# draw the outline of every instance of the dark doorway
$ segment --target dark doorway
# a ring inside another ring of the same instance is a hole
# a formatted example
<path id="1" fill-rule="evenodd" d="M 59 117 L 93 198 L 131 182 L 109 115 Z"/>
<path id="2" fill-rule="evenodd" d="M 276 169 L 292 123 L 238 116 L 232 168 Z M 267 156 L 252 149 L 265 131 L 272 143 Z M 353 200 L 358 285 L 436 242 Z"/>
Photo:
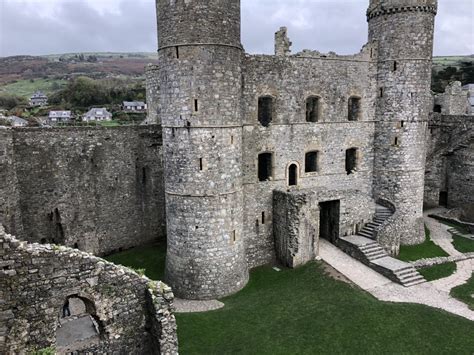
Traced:
<path id="1" fill-rule="evenodd" d="M 272 175 L 272 153 L 260 153 L 258 157 L 258 177 L 259 181 L 267 181 L 271 179 Z"/>
<path id="2" fill-rule="evenodd" d="M 320 208 L 320 238 L 323 238 L 333 243 L 337 241 L 339 237 L 339 230 L 340 208 L 340 200 L 335 201 L 323 202 L 319 204 Z"/>
<path id="3" fill-rule="evenodd" d="M 349 175 L 353 173 L 357 166 L 357 150 L 356 148 L 353 148 L 346 150 L 346 154 L 345 165 L 346 173 Z"/>
<path id="4" fill-rule="evenodd" d="M 289 166 L 288 175 L 288 182 L 289 186 L 296 186 L 298 183 L 298 168 L 296 164 L 292 164 Z"/>
<path id="5" fill-rule="evenodd" d="M 445 207 L 449 206 L 448 205 L 448 192 L 446 191 L 440 191 L 439 198 L 439 205 Z"/>

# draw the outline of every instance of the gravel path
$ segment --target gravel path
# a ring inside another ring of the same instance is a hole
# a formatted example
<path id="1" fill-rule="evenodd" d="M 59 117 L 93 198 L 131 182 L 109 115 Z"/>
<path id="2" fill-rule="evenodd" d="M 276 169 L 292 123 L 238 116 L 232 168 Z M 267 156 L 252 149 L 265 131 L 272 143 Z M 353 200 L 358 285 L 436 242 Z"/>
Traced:
<path id="1" fill-rule="evenodd" d="M 216 300 L 202 301 L 185 300 L 177 298 L 175 298 L 174 303 L 176 313 L 192 313 L 205 312 L 219 309 L 224 307 L 224 303 Z"/>
<path id="2" fill-rule="evenodd" d="M 320 239 L 320 255 L 322 259 L 354 283 L 380 300 L 385 301 L 404 303 L 413 303 L 422 304 L 441 309 L 468 319 L 474 321 L 474 312 L 469 309 L 467 305 L 451 297 L 447 291 L 440 290 L 431 283 L 425 283 L 407 288 L 393 282 L 346 254 L 326 240 Z"/>

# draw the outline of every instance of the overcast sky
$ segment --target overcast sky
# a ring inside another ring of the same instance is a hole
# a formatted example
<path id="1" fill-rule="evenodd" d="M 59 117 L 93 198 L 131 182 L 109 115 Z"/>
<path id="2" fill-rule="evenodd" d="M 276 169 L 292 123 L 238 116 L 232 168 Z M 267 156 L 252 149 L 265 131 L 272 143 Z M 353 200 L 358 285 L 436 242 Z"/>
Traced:
<path id="1" fill-rule="evenodd" d="M 0 0 L 0 56 L 52 54 L 72 52 L 133 52 L 140 51 L 151 52 L 156 51 L 156 26 L 154 0 Z M 242 0 L 242 40 L 247 53 L 272 53 L 274 32 L 282 25 L 289 27 L 289 35 L 293 43 L 293 53 L 305 48 L 318 50 L 322 52 L 334 51 L 341 54 L 349 54 L 358 52 L 367 39 L 367 26 L 365 16 L 368 0 Z M 474 53 L 474 0 L 439 0 L 439 12 L 437 17 L 435 39 L 435 55 L 462 55 Z"/>

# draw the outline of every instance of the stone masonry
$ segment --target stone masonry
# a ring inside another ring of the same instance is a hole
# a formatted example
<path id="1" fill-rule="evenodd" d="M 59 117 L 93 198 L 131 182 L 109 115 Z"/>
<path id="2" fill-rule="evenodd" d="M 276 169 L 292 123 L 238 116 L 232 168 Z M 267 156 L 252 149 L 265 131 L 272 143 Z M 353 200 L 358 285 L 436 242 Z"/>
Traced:
<path id="1" fill-rule="evenodd" d="M 63 315 L 63 306 L 69 297 L 76 297 L 85 301 L 88 313 L 94 320 L 99 333 L 99 341 L 90 346 L 71 350 L 79 350 L 83 353 L 158 354 L 177 354 L 177 342 L 176 323 L 173 313 L 173 294 L 168 286 L 160 282 L 154 282 L 137 274 L 129 269 L 112 264 L 86 253 L 64 247 L 34 244 L 19 241 L 9 235 L 0 227 L 0 318 L 0 354 L 20 354 L 50 347 L 57 348 L 57 336 Z"/>
<path id="2" fill-rule="evenodd" d="M 425 154 L 425 134 L 432 105 L 430 83 L 434 22 L 437 6 L 436 0 L 371 0 L 367 14 L 369 25 L 369 41 L 358 54 L 345 56 L 308 50 L 291 55 L 291 42 L 284 27 L 275 34 L 275 55 L 249 55 L 244 53 L 240 38 L 240 1 L 174 0 L 157 0 L 159 69 L 157 76 L 160 90 L 155 106 L 159 107 L 163 132 L 168 253 L 167 262 L 167 278 L 178 296 L 186 298 L 209 299 L 233 293 L 245 285 L 250 268 L 270 262 L 277 256 L 288 265 L 300 264 L 314 257 L 317 251 L 307 249 L 302 255 L 290 245 L 317 245 L 319 236 L 317 216 L 318 203 L 327 195 L 336 196 L 346 216 L 339 218 L 339 230 L 344 233 L 373 215 L 376 202 L 388 206 L 395 212 L 376 236 L 387 250 L 397 254 L 400 244 L 415 244 L 423 241 L 422 214 Z M 289 208 L 293 199 L 307 199 L 307 214 Z M 279 191 L 289 190 L 286 203 Z M 305 220 L 310 227 L 300 229 Z"/>
<path id="3" fill-rule="evenodd" d="M 0 155 L 1 173 L 4 177 L 0 193 L 0 222 L 6 226 L 8 232 L 15 233 L 19 238 L 32 242 L 52 243 L 65 245 L 96 254 L 105 254 L 143 244 L 165 236 L 165 216 L 163 182 L 161 129 L 158 125 L 137 127 L 123 127 L 112 129 L 96 128 L 10 129 L 0 131 Z"/>

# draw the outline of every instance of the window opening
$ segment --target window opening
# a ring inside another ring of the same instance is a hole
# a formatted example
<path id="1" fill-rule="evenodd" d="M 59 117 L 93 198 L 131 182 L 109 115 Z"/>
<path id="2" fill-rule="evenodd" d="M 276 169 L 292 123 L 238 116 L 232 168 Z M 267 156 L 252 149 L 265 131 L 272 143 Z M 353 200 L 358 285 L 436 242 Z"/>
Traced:
<path id="1" fill-rule="evenodd" d="M 267 181 L 271 179 L 272 173 L 272 153 L 263 153 L 258 155 L 258 175 L 259 181 Z"/>
<path id="2" fill-rule="evenodd" d="M 308 97 L 306 101 L 306 121 L 309 122 L 318 122 L 319 120 L 319 98 L 317 97 Z"/>
<path id="3" fill-rule="evenodd" d="M 351 97 L 349 100 L 348 104 L 349 108 L 348 112 L 349 112 L 348 116 L 348 120 L 351 121 L 355 121 L 359 120 L 360 116 L 361 106 L 361 99 L 356 97 Z"/>
<path id="4" fill-rule="evenodd" d="M 258 100 L 258 119 L 261 125 L 267 128 L 272 121 L 273 119 L 273 105 L 274 107 L 273 101 L 274 101 L 272 97 L 268 96 L 263 96 L 265 97 L 260 97 Z"/>
<path id="5" fill-rule="evenodd" d="M 352 174 L 357 167 L 357 150 L 356 148 L 353 148 L 346 150 L 346 156 L 345 165 L 346 171 L 348 175 Z"/>
<path id="6" fill-rule="evenodd" d="M 310 152 L 306 153 L 305 158 L 305 171 L 306 173 L 317 172 L 318 170 L 318 152 L 316 151 L 312 151 L 314 152 Z"/>
<path id="7" fill-rule="evenodd" d="M 297 173 L 298 175 L 298 168 L 296 164 L 292 164 L 289 166 L 288 177 L 288 182 L 289 186 L 296 186 L 298 182 L 297 180 L 298 178 Z"/>

